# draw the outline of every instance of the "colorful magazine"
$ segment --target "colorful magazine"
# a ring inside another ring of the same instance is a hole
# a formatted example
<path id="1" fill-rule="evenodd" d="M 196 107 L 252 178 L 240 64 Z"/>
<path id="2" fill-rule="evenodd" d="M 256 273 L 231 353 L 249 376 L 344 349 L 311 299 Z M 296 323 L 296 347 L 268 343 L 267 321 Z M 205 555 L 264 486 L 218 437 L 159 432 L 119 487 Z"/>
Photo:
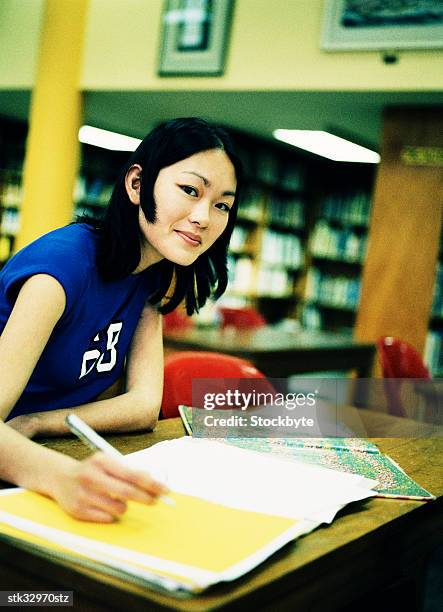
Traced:
<path id="1" fill-rule="evenodd" d="M 376 445 L 367 440 L 359 438 L 263 438 L 227 437 L 219 441 L 239 447 L 266 453 L 274 453 L 289 459 L 355 474 L 376 480 L 381 484 L 375 488 L 378 497 L 382 497 L 417 500 L 421 501 L 436 499 L 433 495 L 423 488 L 407 475 L 398 464 L 393 461 L 389 456 L 382 454 Z M 188 406 L 179 406 L 179 412 L 188 435 L 192 435 L 192 414 L 193 408 Z"/>

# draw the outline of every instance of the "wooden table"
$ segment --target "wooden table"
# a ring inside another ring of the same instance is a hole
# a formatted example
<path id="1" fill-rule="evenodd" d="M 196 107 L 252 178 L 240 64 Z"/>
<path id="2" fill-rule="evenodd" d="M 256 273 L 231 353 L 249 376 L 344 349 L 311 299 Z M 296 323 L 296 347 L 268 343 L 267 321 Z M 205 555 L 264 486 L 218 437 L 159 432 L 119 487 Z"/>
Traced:
<path id="1" fill-rule="evenodd" d="M 323 527 L 291 543 L 249 574 L 231 584 L 215 586 L 206 593 L 190 599 L 180 600 L 65 562 L 41 558 L 0 541 L 0 589 L 29 589 L 74 590 L 75 609 L 90 611 L 126 610 L 133 612 L 160 609 L 174 609 L 192 611 L 223 609 L 250 610 L 333 611 L 360 602 L 354 609 L 362 610 L 361 600 L 379 609 L 383 590 L 390 584 L 417 573 L 427 555 L 443 538 L 443 438 L 431 432 L 432 426 L 423 426 L 420 439 L 394 438 L 373 439 L 382 451 L 387 453 L 395 460 L 420 484 L 438 496 L 437 502 L 420 502 L 376 498 L 352 504 L 340 512 L 332 525 Z M 182 436 L 184 431 L 179 418 L 160 422 L 154 433 L 114 436 L 107 438 L 124 453 L 142 449 L 159 441 Z M 361 411 L 361 418 L 382 435 L 407 435 L 411 425 L 410 421 L 368 411 Z M 77 440 L 66 438 L 42 443 L 80 458 L 89 453 Z"/>
<path id="2" fill-rule="evenodd" d="M 331 370 L 357 370 L 359 378 L 365 378 L 371 375 L 375 349 L 373 344 L 354 341 L 350 336 L 324 332 L 312 332 L 304 330 L 290 332 L 267 326 L 253 330 L 214 329 L 196 328 L 166 332 L 164 336 L 164 347 L 181 350 L 203 350 L 223 352 L 248 359 L 268 377 L 284 378 L 294 374 Z"/>

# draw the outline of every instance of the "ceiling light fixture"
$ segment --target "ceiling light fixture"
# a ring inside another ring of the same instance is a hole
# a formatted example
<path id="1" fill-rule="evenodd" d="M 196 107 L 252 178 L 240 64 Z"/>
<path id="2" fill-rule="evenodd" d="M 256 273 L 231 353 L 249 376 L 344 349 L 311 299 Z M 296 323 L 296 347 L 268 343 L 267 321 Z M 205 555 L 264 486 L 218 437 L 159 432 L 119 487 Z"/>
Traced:
<path id="1" fill-rule="evenodd" d="M 300 130 L 276 129 L 273 133 L 275 138 L 289 144 L 335 161 L 345 162 L 376 163 L 380 163 L 380 155 L 376 152 L 324 131 L 310 130 Z"/>
<path id="2" fill-rule="evenodd" d="M 141 141 L 142 140 L 136 138 L 86 125 L 85 125 L 80 128 L 78 136 L 80 142 L 111 150 L 120 151 L 133 151 L 137 148 Z"/>

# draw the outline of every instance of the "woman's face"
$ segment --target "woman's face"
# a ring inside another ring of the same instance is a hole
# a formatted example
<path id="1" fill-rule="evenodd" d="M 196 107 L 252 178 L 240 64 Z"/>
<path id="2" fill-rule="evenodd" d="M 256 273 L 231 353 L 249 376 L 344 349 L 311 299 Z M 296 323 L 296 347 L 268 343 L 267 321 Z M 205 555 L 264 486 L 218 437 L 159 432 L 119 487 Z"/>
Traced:
<path id="1" fill-rule="evenodd" d="M 147 222 L 140 206 L 139 211 L 139 221 L 143 240 L 141 266 L 144 268 L 165 258 L 175 263 L 186 266 L 191 264 L 217 240 L 226 228 L 230 209 L 235 201 L 236 179 L 234 166 L 224 151 L 217 149 L 211 149 L 193 155 L 161 170 L 154 185 L 154 198 L 156 205 L 156 222 L 152 224 Z"/>

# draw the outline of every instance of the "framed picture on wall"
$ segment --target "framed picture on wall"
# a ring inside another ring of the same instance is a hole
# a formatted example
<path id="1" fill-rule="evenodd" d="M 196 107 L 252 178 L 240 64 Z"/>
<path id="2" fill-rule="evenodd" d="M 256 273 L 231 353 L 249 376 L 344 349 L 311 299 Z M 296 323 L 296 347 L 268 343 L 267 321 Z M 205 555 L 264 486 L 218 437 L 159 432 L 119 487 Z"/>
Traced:
<path id="1" fill-rule="evenodd" d="M 160 75 L 176 76 L 187 75 L 192 76 L 219 75 L 223 74 L 225 58 L 233 7 L 233 0 L 164 0 L 164 6 L 159 71 Z"/>
<path id="2" fill-rule="evenodd" d="M 325 51 L 422 49 L 443 48 L 443 0 L 381 0 L 325 0 L 325 8 L 321 47 Z"/>

